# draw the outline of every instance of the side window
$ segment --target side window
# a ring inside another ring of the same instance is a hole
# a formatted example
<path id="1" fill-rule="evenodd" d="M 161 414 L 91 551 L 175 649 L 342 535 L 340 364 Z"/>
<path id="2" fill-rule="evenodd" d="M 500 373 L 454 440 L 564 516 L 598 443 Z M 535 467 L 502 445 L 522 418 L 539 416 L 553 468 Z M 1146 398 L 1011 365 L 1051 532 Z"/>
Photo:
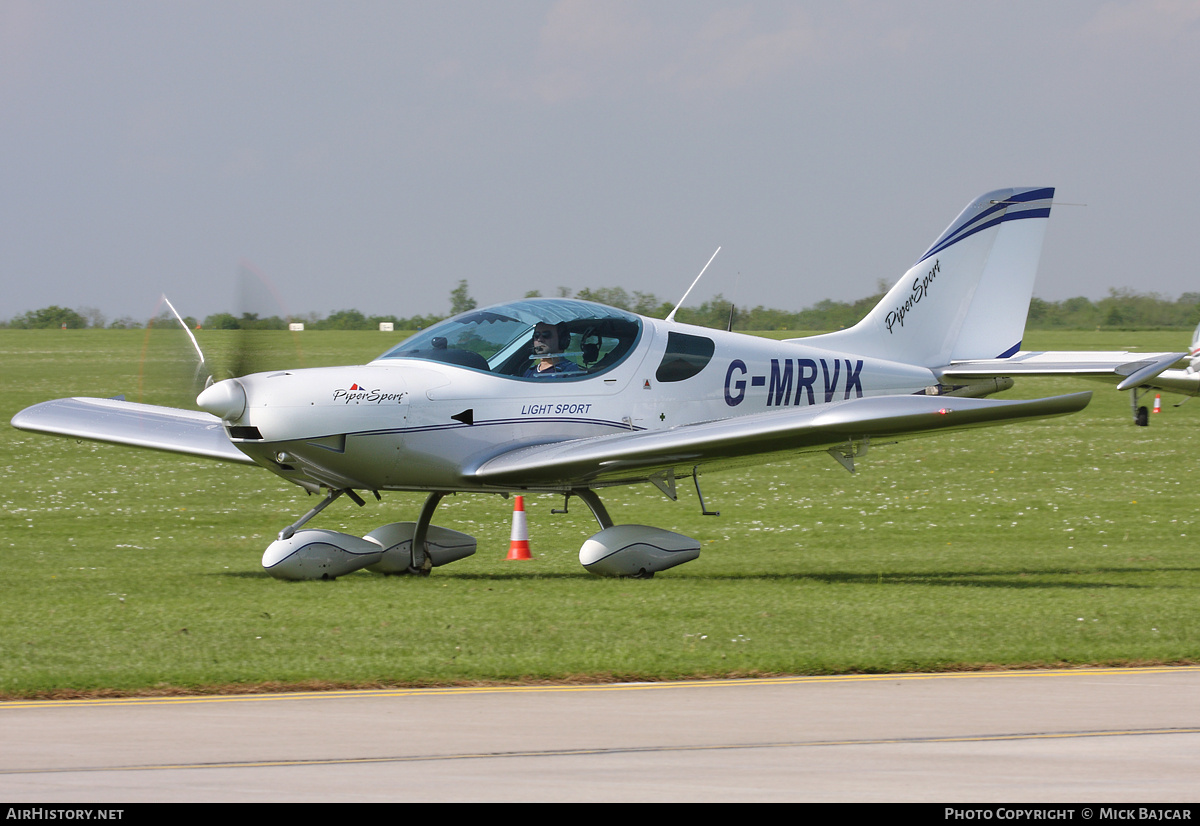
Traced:
<path id="1" fill-rule="evenodd" d="M 667 347 L 662 361 L 656 370 L 656 379 L 661 382 L 675 382 L 685 380 L 699 374 L 709 362 L 715 351 L 715 343 L 709 338 L 674 332 L 669 332 Z"/>

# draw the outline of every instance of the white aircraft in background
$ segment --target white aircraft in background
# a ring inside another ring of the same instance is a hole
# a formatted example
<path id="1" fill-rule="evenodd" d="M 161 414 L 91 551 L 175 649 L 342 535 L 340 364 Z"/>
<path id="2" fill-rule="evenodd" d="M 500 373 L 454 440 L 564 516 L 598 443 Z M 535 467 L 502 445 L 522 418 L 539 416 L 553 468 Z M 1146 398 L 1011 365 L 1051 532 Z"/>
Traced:
<path id="1" fill-rule="evenodd" d="M 1187 356 L 1189 363 L 1185 369 L 1168 369 L 1152 377 L 1141 385 L 1131 389 L 1131 399 L 1135 425 L 1149 426 L 1149 411 L 1147 407 L 1139 404 L 1140 397 L 1147 392 L 1158 390 L 1184 395 L 1185 399 L 1174 406 L 1179 407 L 1189 398 L 1200 395 L 1200 325 L 1193 334 L 1190 350 Z"/>
<path id="2" fill-rule="evenodd" d="M 826 451 L 850 470 L 868 448 L 907 437 L 1072 413 L 1087 406 L 1090 392 L 1040 399 L 1003 401 L 980 398 L 1013 386 L 1012 376 L 1041 375 L 1106 377 L 1122 389 L 1139 386 L 1178 360 L 1179 353 L 1029 353 L 1019 348 L 1054 189 L 1015 188 L 987 193 L 970 204 L 857 326 L 830 334 L 779 341 L 660 320 L 576 299 L 526 299 L 463 313 L 420 332 L 365 365 L 258 373 L 212 383 L 196 400 L 203 413 L 106 399 L 62 399 L 31 406 L 11 420 L 20 429 L 258 465 L 324 499 L 267 547 L 262 564 L 274 576 L 287 579 L 333 578 L 357 570 L 422 574 L 475 552 L 475 538 L 431 523 L 437 505 L 446 494 L 555 492 L 584 501 L 602 529 L 582 544 L 580 560 L 587 570 L 603 575 L 646 577 L 699 556 L 697 540 L 650 526 L 614 524 L 597 492 L 610 486 L 650 482 L 675 500 L 677 479 L 692 478 L 705 510 L 699 473 Z M 361 492 L 424 491 L 430 493 L 415 522 L 392 522 L 362 537 L 301 527 L 343 494 L 361 505 Z"/>

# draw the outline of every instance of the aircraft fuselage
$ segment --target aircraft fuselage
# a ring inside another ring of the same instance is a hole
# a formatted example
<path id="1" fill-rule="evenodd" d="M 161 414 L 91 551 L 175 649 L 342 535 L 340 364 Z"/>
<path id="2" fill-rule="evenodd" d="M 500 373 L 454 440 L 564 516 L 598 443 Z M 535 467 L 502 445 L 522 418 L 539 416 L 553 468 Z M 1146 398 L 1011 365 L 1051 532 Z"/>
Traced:
<path id="1" fill-rule="evenodd" d="M 624 431 L 656 430 L 786 408 L 829 404 L 862 397 L 920 392 L 938 381 L 927 368 L 751 336 L 644 318 L 636 345 L 620 364 L 602 373 L 581 378 L 525 380 L 450 364 L 401 358 L 381 359 L 365 365 L 253 374 L 239 379 L 247 399 L 244 413 L 228 430 L 236 446 L 264 467 L 302 486 L 377 490 L 489 490 L 463 474 L 463 470 L 518 447 L 607 435 Z M 712 351 L 701 366 L 676 368 L 667 347 L 673 333 Z M 560 490 L 561 485 L 547 484 L 545 490 Z"/>

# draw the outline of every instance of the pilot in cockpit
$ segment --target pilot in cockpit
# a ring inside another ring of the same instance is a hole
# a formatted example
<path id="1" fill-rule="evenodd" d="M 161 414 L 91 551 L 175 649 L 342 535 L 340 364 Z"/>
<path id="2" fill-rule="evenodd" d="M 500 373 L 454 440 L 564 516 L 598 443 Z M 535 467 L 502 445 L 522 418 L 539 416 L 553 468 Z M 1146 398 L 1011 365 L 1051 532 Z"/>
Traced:
<path id="1" fill-rule="evenodd" d="M 538 360 L 526 370 L 524 377 L 549 377 L 579 374 L 585 372 L 576 363 L 564 357 L 563 352 L 570 343 L 570 334 L 565 323 L 560 323 L 555 325 L 539 321 L 535 326 L 532 336 L 533 357 Z"/>

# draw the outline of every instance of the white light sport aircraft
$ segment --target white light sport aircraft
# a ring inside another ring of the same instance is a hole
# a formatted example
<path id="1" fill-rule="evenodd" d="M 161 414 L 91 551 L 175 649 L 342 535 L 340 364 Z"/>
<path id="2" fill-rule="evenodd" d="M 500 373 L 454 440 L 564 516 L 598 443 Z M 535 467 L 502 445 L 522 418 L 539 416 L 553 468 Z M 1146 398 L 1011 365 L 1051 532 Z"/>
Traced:
<path id="1" fill-rule="evenodd" d="M 699 472 L 827 451 L 848 469 L 870 446 L 929 433 L 1054 416 L 1079 411 L 1091 400 L 1088 392 L 1042 399 L 1005 401 L 978 398 L 1011 387 L 1013 375 L 1083 375 L 1112 379 L 1120 390 L 1139 385 L 1175 362 L 1182 354 L 1018 352 L 1054 189 L 1023 188 L 992 191 L 971 203 L 863 321 L 849 329 L 825 335 L 776 341 L 660 320 L 579 300 L 530 298 L 463 313 L 418 333 L 366 365 L 258 373 L 213 383 L 197 398 L 198 412 L 104 399 L 65 399 L 38 404 L 15 415 L 12 424 L 21 429 L 258 465 L 324 499 L 267 547 L 262 565 L 277 578 L 332 578 L 363 568 L 382 573 L 422 573 L 475 552 L 475 538 L 430 524 L 438 502 L 451 492 L 501 493 L 554 492 L 583 500 L 602 528 L 582 545 L 579 561 L 593 574 L 644 577 L 698 557 L 700 544 L 687 536 L 642 525 L 615 525 L 596 491 L 609 486 L 650 482 L 674 500 L 676 479 L 693 478 L 705 514 Z M 342 494 L 362 505 L 362 491 L 428 491 L 417 521 L 388 524 L 362 537 L 301 527 Z"/>

